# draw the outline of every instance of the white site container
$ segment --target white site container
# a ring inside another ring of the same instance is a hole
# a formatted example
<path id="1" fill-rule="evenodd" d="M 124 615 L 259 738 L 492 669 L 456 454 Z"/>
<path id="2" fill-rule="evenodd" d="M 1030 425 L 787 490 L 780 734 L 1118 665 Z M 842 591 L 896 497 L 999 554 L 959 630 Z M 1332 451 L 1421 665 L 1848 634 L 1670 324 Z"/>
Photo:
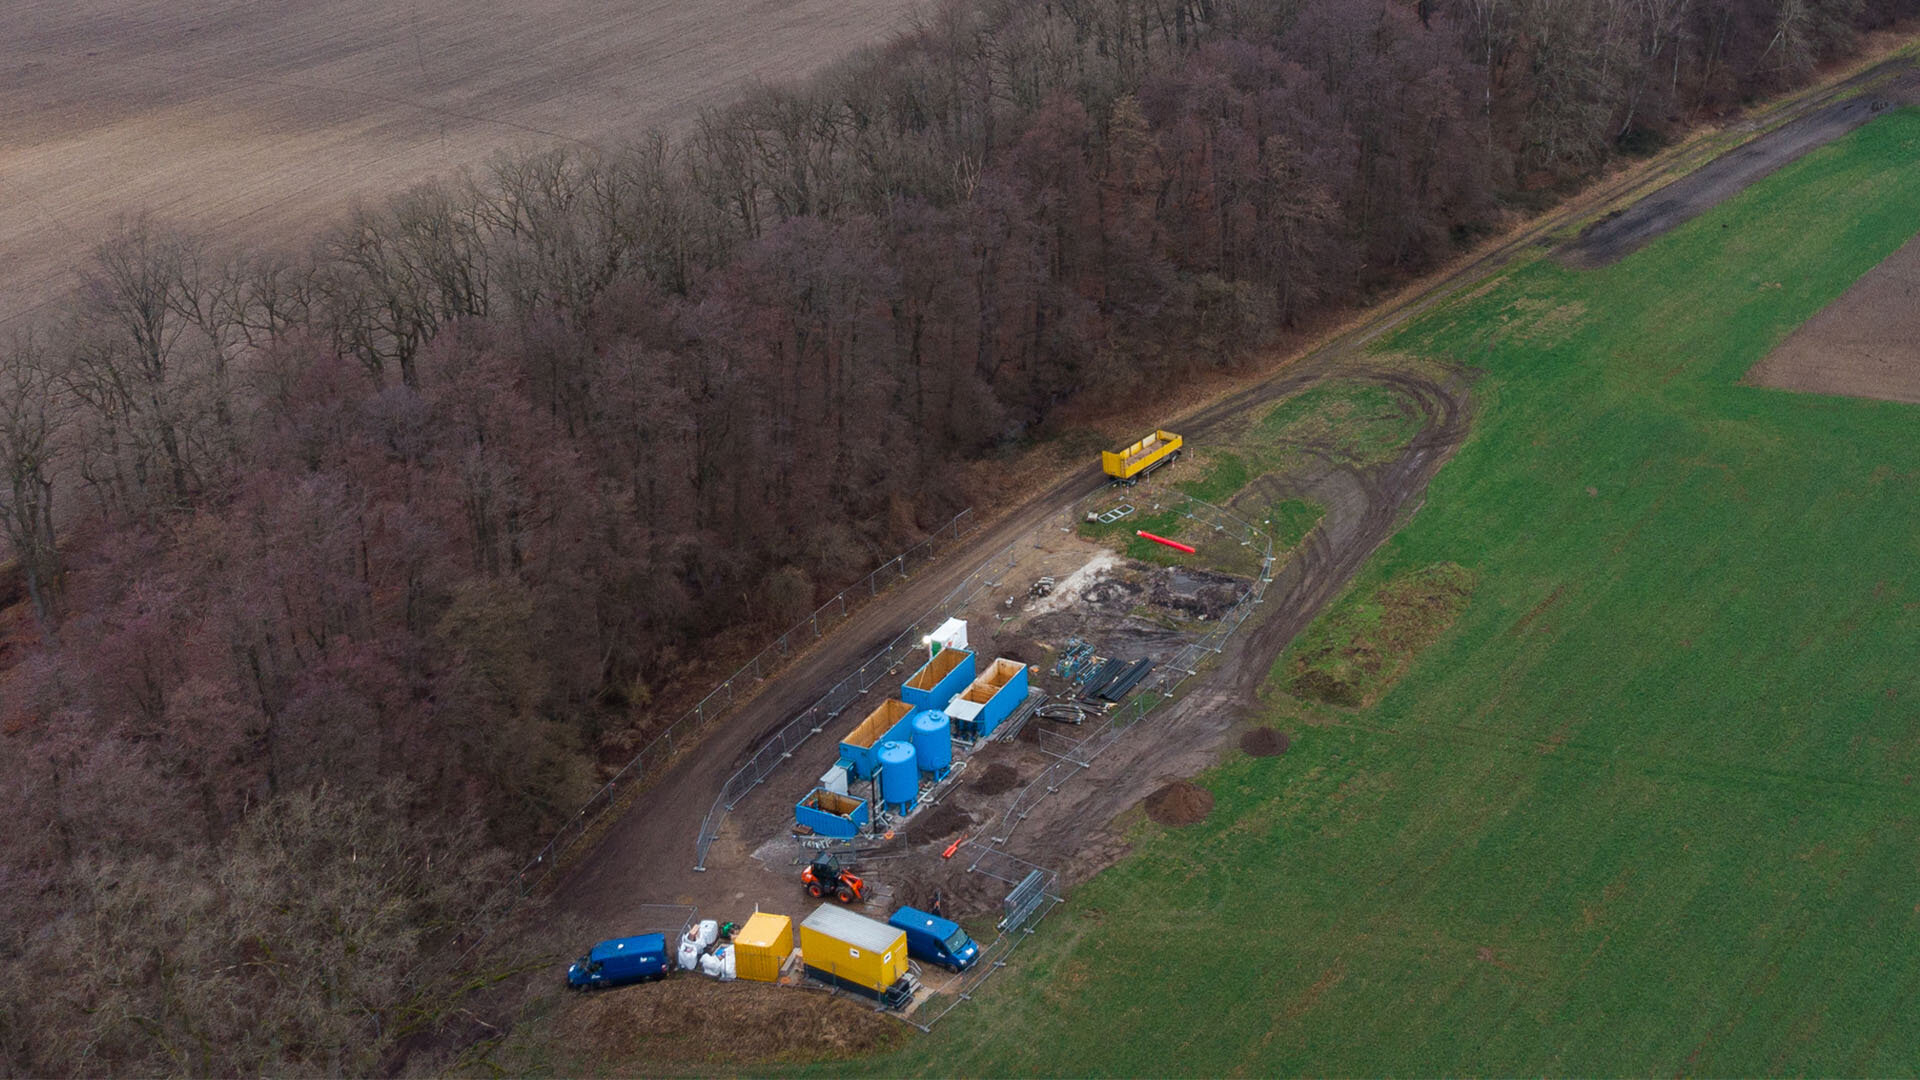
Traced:
<path id="1" fill-rule="evenodd" d="M 849 794 L 848 789 L 849 778 L 848 771 L 845 767 L 836 765 L 821 776 L 817 786 L 833 793 L 844 796 Z"/>
<path id="2" fill-rule="evenodd" d="M 955 649 L 964 651 L 968 648 L 967 625 L 966 621 L 958 618 L 949 618 L 926 638 L 928 645 L 936 645 L 943 649 Z"/>

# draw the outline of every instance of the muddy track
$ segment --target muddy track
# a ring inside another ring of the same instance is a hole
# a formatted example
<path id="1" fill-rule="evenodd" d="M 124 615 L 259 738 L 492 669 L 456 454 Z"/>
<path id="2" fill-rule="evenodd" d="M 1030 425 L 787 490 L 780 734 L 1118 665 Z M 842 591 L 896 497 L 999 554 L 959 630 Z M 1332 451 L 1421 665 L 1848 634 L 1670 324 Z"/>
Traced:
<path id="1" fill-rule="evenodd" d="M 1456 370 L 1437 379 L 1396 371 L 1354 371 L 1336 367 L 1299 377 L 1307 383 L 1325 377 L 1371 382 L 1392 391 L 1406 408 L 1423 419 L 1422 428 L 1392 460 L 1373 466 L 1357 466 L 1333 454 L 1307 450 L 1320 463 L 1297 474 L 1256 480 L 1263 496 L 1309 498 L 1327 507 L 1326 513 L 1277 572 L 1257 613 L 1228 644 L 1214 670 L 1203 673 L 1177 702 L 1150 716 L 1030 812 L 1008 839 L 1006 849 L 1022 858 L 1060 870 L 1068 886 L 1084 881 L 1122 856 L 1127 849 L 1123 813 L 1169 782 L 1185 779 L 1215 763 L 1241 725 L 1258 714 L 1260 690 L 1280 653 L 1341 591 L 1370 557 L 1416 511 L 1428 483 L 1470 431 L 1469 372 Z"/>
<path id="2" fill-rule="evenodd" d="M 1464 388 L 1402 375 L 1353 371 L 1352 360 L 1370 345 L 1458 292 L 1549 242 L 1551 236 L 1598 207 L 1656 192 L 1700 153 L 1691 148 L 1673 152 L 1646 169 L 1604 184 L 1361 320 L 1273 375 L 1168 425 L 1200 441 L 1227 421 L 1337 373 L 1378 380 L 1402 393 L 1429 422 L 1396 459 L 1374 470 L 1333 467 L 1305 493 L 1329 506 L 1329 513 L 1270 587 L 1263 616 L 1231 641 L 1218 670 L 1187 696 L 1169 720 L 1207 744 L 1206 730 L 1224 731 L 1252 705 L 1274 657 L 1327 603 L 1414 508 L 1428 481 L 1465 437 L 1469 416 Z M 687 755 L 638 799 L 555 891 L 555 905 L 610 933 L 618 931 L 623 913 L 649 899 L 689 902 L 734 894 L 719 871 L 704 877 L 692 869 L 698 826 L 725 780 L 766 736 L 872 653 L 872 647 L 924 613 L 987 557 L 1104 482 L 1091 463 L 967 540 L 939 561 L 854 614 L 707 736 L 703 751 Z M 1782 106 L 1769 120 L 1790 120 L 1830 104 L 1866 81 L 1884 75 L 1885 65 Z M 1092 784 L 1086 796 L 1070 796 L 1043 803 L 1083 813 L 1107 809 L 1127 792 Z M 1119 849 L 1110 837 L 1071 860 L 1074 878 L 1108 861 Z M 1089 773 L 1126 766 L 1135 756 L 1116 745 Z M 1027 836 L 1049 832 L 1043 826 L 1021 830 Z M 1163 767 L 1175 761 L 1163 752 L 1156 759 Z M 1141 747 L 1161 740 L 1133 740 Z"/>
<path id="3" fill-rule="evenodd" d="M 1920 82 L 1909 59 L 1899 58 L 1882 63 L 1854 77 L 1797 102 L 1786 121 L 1641 200 L 1590 225 L 1557 255 L 1563 264 L 1580 269 L 1596 268 L 1617 261 L 1679 225 L 1686 223 L 1787 164 L 1862 126 L 1889 108 L 1920 102 Z"/>

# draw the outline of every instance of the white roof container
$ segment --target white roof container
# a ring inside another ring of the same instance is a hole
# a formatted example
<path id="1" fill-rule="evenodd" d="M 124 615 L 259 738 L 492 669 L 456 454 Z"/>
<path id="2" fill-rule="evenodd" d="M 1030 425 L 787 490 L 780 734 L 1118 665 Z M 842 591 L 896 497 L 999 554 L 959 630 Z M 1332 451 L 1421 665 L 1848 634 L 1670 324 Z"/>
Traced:
<path id="1" fill-rule="evenodd" d="M 966 650 L 968 646 L 967 641 L 967 624 L 965 620 L 957 618 L 949 618 L 925 639 L 929 645 L 937 645 L 944 649 Z"/>
<path id="2" fill-rule="evenodd" d="M 815 931 L 855 947 L 877 952 L 889 949 L 899 941 L 902 932 L 897 928 L 828 903 L 818 908 L 802 925 Z"/>

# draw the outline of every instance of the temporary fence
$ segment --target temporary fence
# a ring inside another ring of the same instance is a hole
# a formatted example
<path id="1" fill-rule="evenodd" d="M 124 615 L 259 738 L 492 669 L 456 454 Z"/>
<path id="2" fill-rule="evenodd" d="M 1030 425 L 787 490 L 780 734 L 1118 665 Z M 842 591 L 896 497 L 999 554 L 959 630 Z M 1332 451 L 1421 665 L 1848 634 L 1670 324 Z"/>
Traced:
<path id="1" fill-rule="evenodd" d="M 488 930 L 553 873 L 565 854 L 646 777 L 657 774 L 712 719 L 725 712 L 750 686 L 776 672 L 783 661 L 818 638 L 866 599 L 931 562 L 937 550 L 969 533 L 975 524 L 971 507 L 955 515 L 915 546 L 891 558 L 790 627 L 654 737 L 578 809 L 535 856 L 483 904 L 468 927 L 449 944 L 457 964 L 483 940 Z M 409 978 L 426 967 L 431 959 L 416 967 Z"/>
<path id="2" fill-rule="evenodd" d="M 1015 548 L 1011 545 L 976 569 L 917 620 L 884 645 L 851 674 L 842 679 L 775 733 L 744 766 L 729 777 L 702 823 L 695 843 L 696 869 L 704 871 L 707 855 L 725 819 L 738 803 L 814 735 L 890 673 L 895 673 L 905 660 L 924 652 L 924 636 L 944 621 L 948 613 L 972 602 L 982 590 L 998 586 L 1005 571 L 1013 566 Z"/>
<path id="3" fill-rule="evenodd" d="M 1208 656 L 1222 651 L 1263 599 L 1276 571 L 1272 535 L 1230 512 L 1199 499 L 1188 498 L 1150 508 L 1152 513 L 1170 510 L 1193 526 L 1235 535 L 1259 556 L 1259 571 L 1205 635 L 1187 645 L 1170 660 L 1155 667 L 1126 703 L 1115 708 L 1077 739 L 1044 724 L 1032 735 L 1033 743 L 1056 760 L 1019 792 L 995 825 L 962 845 L 958 852 L 968 859 L 969 871 L 994 877 L 1008 886 L 999 935 L 984 944 L 974 967 L 932 988 L 941 998 L 905 1020 L 927 1032 L 991 978 L 1055 907 L 1064 902 L 1056 873 L 1011 855 L 1005 848 L 1006 840 L 1040 801 L 1069 781 L 1135 725 L 1173 697 L 1188 678 L 1194 675 Z M 1088 500 L 1081 501 L 1052 523 L 1063 532 L 1077 528 Z"/>
<path id="4" fill-rule="evenodd" d="M 1167 663 L 1155 667 L 1126 704 L 1112 710 L 1101 722 L 1077 739 L 1042 727 L 1034 743 L 1055 759 L 1018 793 L 1001 817 L 985 834 L 993 845 L 1003 845 L 1039 802 L 1087 767 L 1119 737 L 1164 702 L 1170 700 L 1182 684 L 1195 673 L 1208 655 L 1219 653 L 1262 600 L 1275 571 L 1272 535 L 1226 510 L 1190 496 L 1165 507 L 1153 506 L 1154 512 L 1170 509 L 1183 519 L 1224 532 L 1239 531 L 1244 542 L 1260 552 L 1260 571 L 1227 611 L 1220 616 L 1205 635 L 1187 645 Z"/>
<path id="5" fill-rule="evenodd" d="M 790 655 L 823 635 L 854 606 L 931 561 L 938 548 L 965 535 L 973 524 L 972 509 L 964 510 L 912 548 L 894 557 L 799 621 L 744 664 L 654 738 L 579 809 L 540 852 L 515 877 L 521 894 L 526 895 L 550 874 L 566 851 L 617 803 L 626 789 L 662 768 L 689 738 L 710 720 L 730 709 L 744 692 L 776 671 Z"/>
<path id="6" fill-rule="evenodd" d="M 970 871 L 990 876 L 1008 885 L 1010 890 L 1002 908 L 1007 912 L 995 939 L 982 943 L 973 965 L 938 984 L 929 981 L 928 988 L 940 998 L 923 1006 L 917 1014 L 903 1019 L 926 1032 L 961 1004 L 1008 963 L 1010 957 L 1062 900 L 1055 872 L 1020 859 L 992 846 L 969 842 L 962 845 L 960 854 L 970 856 Z"/>

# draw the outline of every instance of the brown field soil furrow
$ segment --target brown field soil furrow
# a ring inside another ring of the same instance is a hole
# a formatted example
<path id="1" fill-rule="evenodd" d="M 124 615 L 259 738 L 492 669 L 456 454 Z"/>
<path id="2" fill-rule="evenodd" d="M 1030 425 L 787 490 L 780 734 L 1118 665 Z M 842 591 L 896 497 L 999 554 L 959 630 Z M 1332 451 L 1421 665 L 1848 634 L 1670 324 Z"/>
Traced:
<path id="1" fill-rule="evenodd" d="M 1849 290 L 1801 326 L 1746 374 L 1747 383 L 1783 389 L 1920 404 L 1920 238 L 1912 239 L 1861 278 Z"/>
<path id="2" fill-rule="evenodd" d="M 73 284 L 75 269 L 121 214 L 147 211 L 221 241 L 298 246 L 350 206 L 480 162 L 504 147 L 568 142 L 613 146 L 655 128 L 676 128 L 748 84 L 799 76 L 906 28 L 920 0 L 482 0 L 454 5 L 397 5 L 384 0 L 320 0 L 305 4 L 25 0 L 0 7 L 0 325 L 43 307 Z"/>

